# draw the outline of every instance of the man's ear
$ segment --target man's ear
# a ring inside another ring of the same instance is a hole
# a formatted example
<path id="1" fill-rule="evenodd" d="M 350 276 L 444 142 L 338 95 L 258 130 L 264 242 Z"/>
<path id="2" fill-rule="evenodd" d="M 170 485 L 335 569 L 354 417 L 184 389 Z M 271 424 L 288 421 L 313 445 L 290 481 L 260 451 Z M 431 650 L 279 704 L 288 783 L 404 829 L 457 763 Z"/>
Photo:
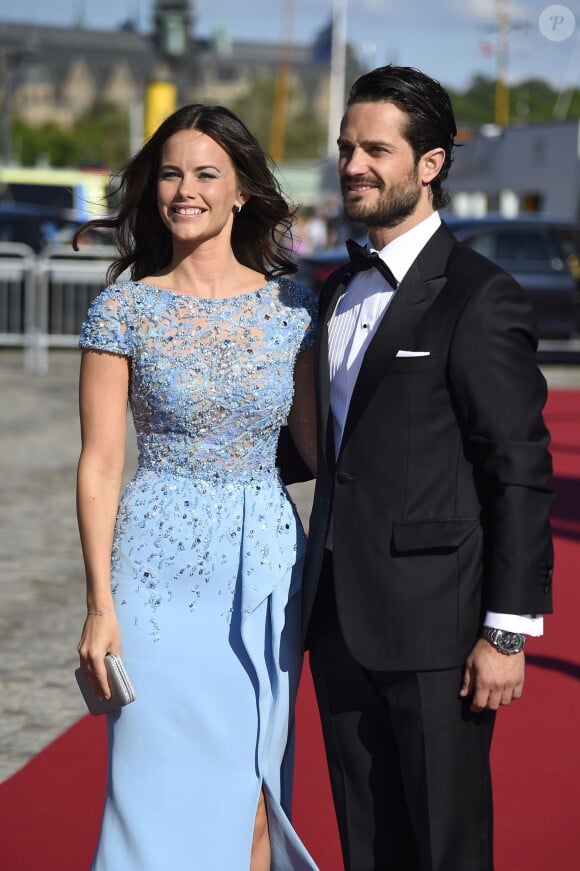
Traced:
<path id="1" fill-rule="evenodd" d="M 445 152 L 443 148 L 434 148 L 423 155 L 420 160 L 420 179 L 423 184 L 430 184 L 437 176 L 443 167 L 445 160 Z"/>

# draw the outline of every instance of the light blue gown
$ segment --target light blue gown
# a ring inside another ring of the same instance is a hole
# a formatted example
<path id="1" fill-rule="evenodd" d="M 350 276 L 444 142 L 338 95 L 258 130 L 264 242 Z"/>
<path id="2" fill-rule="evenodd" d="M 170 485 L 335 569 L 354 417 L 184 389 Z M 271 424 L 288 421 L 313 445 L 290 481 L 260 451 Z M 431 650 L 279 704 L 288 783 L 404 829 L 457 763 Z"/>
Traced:
<path id="1" fill-rule="evenodd" d="M 94 300 L 81 333 L 80 346 L 130 358 L 130 403 L 138 439 L 139 467 L 120 500 L 112 559 L 112 584 L 121 631 L 122 655 L 136 690 L 136 701 L 109 717 L 109 781 L 102 825 L 93 871 L 248 871 L 254 820 L 262 785 L 267 797 L 274 871 L 304 871 L 317 868 L 290 824 L 293 708 L 301 666 L 299 637 L 301 572 L 305 545 L 304 531 L 274 464 L 279 427 L 285 422 L 293 398 L 293 367 L 297 354 L 313 342 L 315 299 L 308 290 L 287 279 L 275 279 L 256 292 L 225 299 L 201 299 L 129 280 L 108 287 Z"/>

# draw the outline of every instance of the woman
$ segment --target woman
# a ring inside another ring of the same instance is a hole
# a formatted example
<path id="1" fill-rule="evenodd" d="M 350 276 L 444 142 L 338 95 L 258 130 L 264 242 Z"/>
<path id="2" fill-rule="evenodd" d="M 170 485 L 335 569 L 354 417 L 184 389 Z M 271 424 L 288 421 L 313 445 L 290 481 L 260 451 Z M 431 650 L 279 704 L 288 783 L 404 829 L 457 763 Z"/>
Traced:
<path id="1" fill-rule="evenodd" d="M 234 115 L 222 106 L 186 105 L 167 119 L 127 166 L 122 177 L 123 198 L 117 220 L 90 222 L 90 226 L 114 226 L 120 255 L 109 270 L 112 283 L 94 300 L 81 335 L 80 405 L 82 445 L 78 474 L 78 518 L 87 579 L 87 617 L 78 648 L 83 671 L 103 698 L 110 695 L 103 661 L 107 652 L 121 652 L 138 697 L 135 702 L 109 716 L 110 779 L 94 869 L 112 871 L 248 871 L 316 868 L 289 822 L 293 707 L 301 663 L 299 637 L 301 567 L 305 535 L 275 466 L 276 439 L 286 419 L 301 456 L 314 472 L 312 353 L 314 299 L 309 291 L 282 276 L 295 270 L 288 256 L 291 214 L 257 141 Z M 118 504 L 124 460 L 127 399 L 131 405 L 139 449 L 139 468 Z"/>

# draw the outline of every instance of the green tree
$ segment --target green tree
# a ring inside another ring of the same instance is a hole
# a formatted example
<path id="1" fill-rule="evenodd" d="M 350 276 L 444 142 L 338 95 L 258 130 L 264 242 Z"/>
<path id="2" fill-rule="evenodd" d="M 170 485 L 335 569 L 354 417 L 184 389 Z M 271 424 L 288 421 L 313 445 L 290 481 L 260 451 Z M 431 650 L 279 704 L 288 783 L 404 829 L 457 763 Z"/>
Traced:
<path id="1" fill-rule="evenodd" d="M 240 117 L 240 118 L 253 133 L 264 149 L 268 150 L 269 146 L 275 94 L 275 80 L 260 79 L 254 82 L 250 88 L 243 94 L 229 103 L 229 108 Z"/>
<path id="2" fill-rule="evenodd" d="M 532 120 L 535 122 L 550 121 L 554 120 L 554 113 L 558 99 L 558 96 L 547 83 L 541 80 L 528 80 L 513 88 L 510 94 L 510 119 L 524 121 Z M 575 116 L 570 112 L 572 105 L 571 103 L 567 115 L 568 119 Z M 576 90 L 576 95 L 580 96 Z"/>
<path id="3" fill-rule="evenodd" d="M 119 108 L 105 104 L 98 104 L 71 129 L 60 129 L 53 123 L 48 123 L 38 127 L 32 127 L 17 119 L 12 122 L 12 149 L 22 166 L 31 166 L 43 163 L 57 167 L 102 166 L 114 172 L 127 160 L 129 147 L 129 125 L 127 113 Z"/>
<path id="4" fill-rule="evenodd" d="M 102 166 L 113 172 L 125 163 L 129 155 L 129 120 L 127 111 L 105 103 L 98 103 L 71 130 L 60 129 L 53 122 L 34 129 L 16 118 L 12 123 L 12 139 L 13 151 L 22 165 L 28 166 L 43 162 L 55 167 L 68 166 Z M 509 93 L 510 123 L 536 123 L 562 119 L 580 119 L 580 91 L 576 89 L 559 94 L 545 81 L 531 79 L 511 88 Z M 276 91 L 276 79 L 262 79 L 253 83 L 245 93 L 230 103 L 230 108 L 239 115 L 254 133 L 266 151 L 270 150 Z M 449 90 L 459 126 L 476 126 L 494 121 L 496 88 L 494 79 L 476 75 L 464 91 Z M 318 158 L 326 143 L 326 119 L 309 114 L 293 115 L 290 111 L 286 120 L 284 160 L 294 160 Z M 289 93 L 288 103 L 291 110 L 293 96 Z"/>
<path id="5" fill-rule="evenodd" d="M 79 165 L 103 166 L 113 171 L 117 170 L 127 161 L 129 154 L 129 119 L 126 111 L 106 103 L 99 103 L 82 119 L 75 125 L 75 138 L 77 142 L 78 154 L 77 161 Z"/>
<path id="6" fill-rule="evenodd" d="M 326 125 L 310 115 L 300 115 L 289 120 L 286 129 L 286 144 L 285 159 L 290 160 L 314 158 L 319 157 L 326 145 L 327 134 Z"/>
<path id="7" fill-rule="evenodd" d="M 255 82 L 246 92 L 231 103 L 228 107 L 239 116 L 254 134 L 264 149 L 268 152 L 270 148 L 276 91 L 276 81 L 272 79 L 263 79 Z M 293 115 L 289 113 L 286 120 L 285 137 L 284 160 L 294 160 L 318 157 L 326 138 L 326 125 L 311 115 Z M 291 106 L 292 95 L 288 94 L 288 101 Z"/>
<path id="8" fill-rule="evenodd" d="M 469 125 L 476 125 L 494 122 L 495 81 L 477 75 L 472 81 L 466 91 L 460 92 L 448 89 L 452 102 L 458 126 Z"/>
<path id="9" fill-rule="evenodd" d="M 510 123 L 540 123 L 565 118 L 569 120 L 580 118 L 580 93 L 577 88 L 571 93 L 557 94 L 546 81 L 531 78 L 509 89 L 509 111 Z M 461 92 L 449 89 L 458 125 L 476 125 L 495 122 L 495 108 L 496 86 L 494 79 L 477 76 L 471 82 L 467 89 Z M 559 108 L 562 114 L 555 112 Z"/>
<path id="10" fill-rule="evenodd" d="M 30 166 L 43 163 L 56 167 L 75 165 L 76 149 L 72 132 L 62 130 L 53 123 L 48 123 L 38 127 L 31 127 L 16 118 L 12 125 L 12 150 L 17 156 L 20 163 L 25 166 Z"/>

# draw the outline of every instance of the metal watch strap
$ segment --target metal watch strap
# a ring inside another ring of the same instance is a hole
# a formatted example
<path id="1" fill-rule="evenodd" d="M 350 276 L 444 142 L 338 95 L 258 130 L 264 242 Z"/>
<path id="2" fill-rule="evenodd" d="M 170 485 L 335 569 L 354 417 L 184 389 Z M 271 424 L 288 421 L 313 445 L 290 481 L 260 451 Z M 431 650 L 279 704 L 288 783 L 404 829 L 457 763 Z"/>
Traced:
<path id="1" fill-rule="evenodd" d="M 520 652 L 524 649 L 525 643 L 525 636 L 521 634 L 486 626 L 484 626 L 481 632 L 481 637 L 485 639 L 501 653 L 507 655 L 512 655 Z"/>

